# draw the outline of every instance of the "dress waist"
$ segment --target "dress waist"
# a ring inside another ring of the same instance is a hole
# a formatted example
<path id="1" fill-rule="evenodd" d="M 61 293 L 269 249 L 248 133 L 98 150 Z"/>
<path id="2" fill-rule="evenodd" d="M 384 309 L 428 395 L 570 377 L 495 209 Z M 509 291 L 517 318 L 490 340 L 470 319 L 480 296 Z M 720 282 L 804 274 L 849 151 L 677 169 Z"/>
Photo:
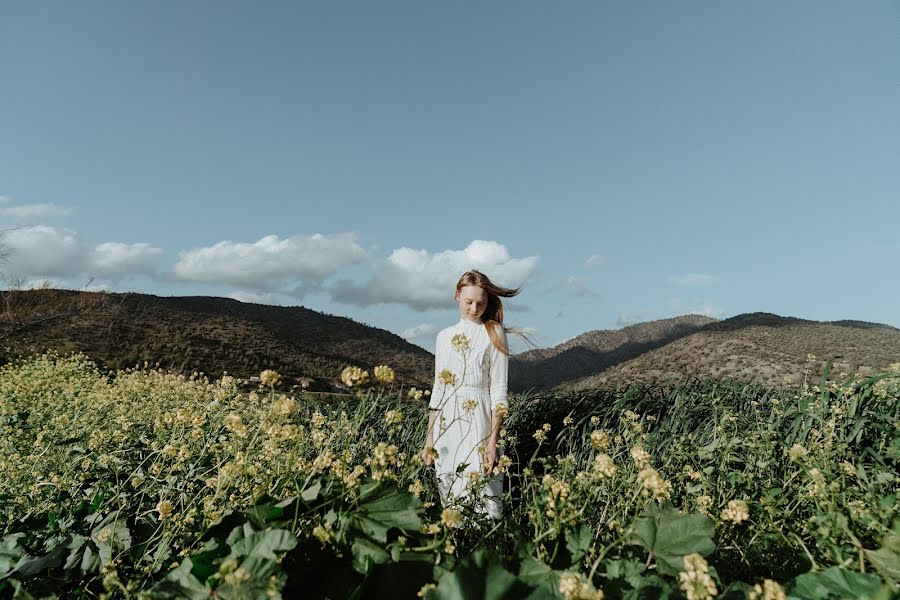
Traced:
<path id="1" fill-rule="evenodd" d="M 455 392 L 477 392 L 490 393 L 489 389 L 484 387 L 468 385 L 463 385 L 452 388 Z"/>

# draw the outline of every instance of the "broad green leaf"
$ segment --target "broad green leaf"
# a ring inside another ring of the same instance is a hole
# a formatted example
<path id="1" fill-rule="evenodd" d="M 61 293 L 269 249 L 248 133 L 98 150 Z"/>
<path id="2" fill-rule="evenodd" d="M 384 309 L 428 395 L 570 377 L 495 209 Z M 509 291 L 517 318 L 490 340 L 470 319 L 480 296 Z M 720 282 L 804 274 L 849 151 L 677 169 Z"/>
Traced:
<path id="1" fill-rule="evenodd" d="M 453 571 L 445 574 L 438 580 L 437 588 L 428 596 L 439 600 L 467 600 L 473 598 L 488 600 L 499 600 L 507 597 L 516 585 L 518 578 L 503 567 L 497 554 L 482 548 L 459 562 Z"/>
<path id="2" fill-rule="evenodd" d="M 592 532 L 590 526 L 583 523 L 574 530 L 565 530 L 565 537 L 568 550 L 571 556 L 571 565 L 577 565 L 585 555 L 590 548 L 592 541 Z"/>
<path id="3" fill-rule="evenodd" d="M 63 564 L 63 557 L 66 553 L 71 538 L 67 536 L 51 550 L 48 554 L 38 557 L 34 557 L 26 554 L 21 556 L 17 562 L 13 570 L 2 577 L 5 577 L 15 574 L 28 578 Z"/>
<path id="4" fill-rule="evenodd" d="M 520 579 L 529 585 L 535 587 L 540 587 L 551 581 L 554 572 L 552 568 L 539 560 L 531 556 L 527 556 L 522 560 L 518 575 Z"/>
<path id="5" fill-rule="evenodd" d="M 644 573 L 647 567 L 642 563 L 633 559 L 623 559 L 621 560 L 609 561 L 606 565 L 606 575 L 608 579 L 622 579 L 635 589 L 642 589 L 644 580 Z"/>
<path id="6" fill-rule="evenodd" d="M 882 540 L 880 549 L 874 550 L 864 550 L 866 557 L 869 561 L 884 578 L 895 583 L 900 582 L 900 519 L 894 523 L 893 530 L 888 532 Z"/>
<path id="7" fill-rule="evenodd" d="M 255 532 L 249 522 L 243 525 L 235 528 L 227 538 L 227 542 L 231 549 L 230 558 L 251 557 L 261 557 L 275 562 L 278 558 L 275 552 L 285 552 L 294 548 L 297 544 L 297 537 L 289 531 L 278 529 L 272 529 Z"/>
<path id="8" fill-rule="evenodd" d="M 316 500 L 322 487 L 321 481 L 320 479 L 303 490 L 300 496 L 306 503 L 310 503 Z"/>
<path id="9" fill-rule="evenodd" d="M 654 502 L 647 505 L 634 527 L 631 542 L 642 546 L 652 554 L 656 561 L 660 574 L 676 575 L 683 567 L 683 557 L 688 554 L 697 553 L 705 556 L 716 550 L 713 538 L 715 532 L 713 523 L 707 516 L 701 513 L 682 514 L 667 502 L 661 506 Z"/>
<path id="10" fill-rule="evenodd" d="M 385 549 L 369 540 L 364 538 L 357 538 L 352 545 L 353 559 L 353 565 L 354 569 L 363 574 L 367 573 L 373 565 L 386 563 L 391 560 L 391 556 Z"/>
<path id="11" fill-rule="evenodd" d="M 218 571 L 218 564 L 229 552 L 228 547 L 214 538 L 205 542 L 202 548 L 198 551 L 191 554 L 193 565 L 191 572 L 201 581 L 205 581 Z"/>
<path id="12" fill-rule="evenodd" d="M 132 541 L 131 534 L 120 511 L 116 509 L 95 525 L 91 533 L 91 539 L 97 548 L 101 565 L 111 562 L 113 550 L 119 552 L 127 550 L 131 547 Z M 82 571 L 88 572 L 83 567 Z"/>
<path id="13" fill-rule="evenodd" d="M 0 543 L 0 579 L 12 570 L 17 561 L 25 554 L 25 548 L 21 545 L 19 540 L 26 535 L 23 533 L 16 533 L 6 536 Z"/>
<path id="14" fill-rule="evenodd" d="M 795 578 L 790 597 L 808 600 L 823 600 L 835 597 L 843 599 L 860 599 L 871 595 L 878 591 L 882 584 L 882 580 L 877 575 L 844 570 L 834 566 L 823 571 L 806 573 Z"/>
<path id="15" fill-rule="evenodd" d="M 180 565 L 150 590 L 149 597 L 155 600 L 208 600 L 211 596 L 211 590 L 202 584 L 191 572 L 193 566 L 190 558 L 185 558 Z"/>
<path id="16" fill-rule="evenodd" d="M 379 485 L 380 482 L 371 482 L 361 486 L 360 498 L 357 510 L 348 520 L 350 526 L 363 532 L 374 540 L 386 545 L 388 530 L 392 527 L 397 527 L 406 531 L 418 531 L 421 527 L 421 520 L 418 513 L 421 509 L 421 502 L 410 493 L 401 490 L 393 486 Z"/>
<path id="17" fill-rule="evenodd" d="M 603 587 L 613 597 L 621 597 L 628 600 L 636 600 L 646 598 L 668 598 L 672 588 L 666 580 L 653 573 L 648 574 L 646 567 L 643 563 L 634 559 L 620 559 L 605 563 L 607 582 Z"/>

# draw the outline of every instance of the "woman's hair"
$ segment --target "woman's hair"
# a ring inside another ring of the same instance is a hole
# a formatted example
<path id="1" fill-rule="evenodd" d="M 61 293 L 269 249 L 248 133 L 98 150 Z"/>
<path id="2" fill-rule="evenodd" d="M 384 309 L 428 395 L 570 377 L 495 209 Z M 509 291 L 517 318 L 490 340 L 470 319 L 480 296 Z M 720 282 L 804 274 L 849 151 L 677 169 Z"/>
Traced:
<path id="1" fill-rule="evenodd" d="M 485 291 L 487 298 L 486 306 L 481 318 L 493 345 L 502 353 L 509 355 L 509 349 L 499 335 L 499 328 L 522 337 L 527 342 L 533 344 L 527 332 L 518 328 L 504 327 L 503 322 L 503 308 L 500 297 L 511 297 L 517 295 L 521 290 L 522 285 L 517 288 L 507 288 L 496 285 L 484 274 L 476 270 L 470 270 L 463 274 L 456 285 L 456 294 L 458 295 L 462 288 L 468 286 L 475 286 L 480 287 Z"/>

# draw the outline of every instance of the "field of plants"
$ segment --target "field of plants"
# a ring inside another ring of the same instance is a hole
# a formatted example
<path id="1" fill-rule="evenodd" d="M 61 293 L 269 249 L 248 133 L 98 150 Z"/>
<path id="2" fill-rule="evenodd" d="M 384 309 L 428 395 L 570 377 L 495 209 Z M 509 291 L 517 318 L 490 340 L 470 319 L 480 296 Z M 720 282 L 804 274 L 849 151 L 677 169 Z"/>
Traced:
<path id="1" fill-rule="evenodd" d="M 900 595 L 900 509 L 897 498 L 900 451 L 900 364 L 877 376 L 834 383 L 825 376 L 793 391 L 774 391 L 735 382 L 700 381 L 675 389 L 643 387 L 563 395 L 513 397 L 501 436 L 506 458 L 499 462 L 507 481 L 503 518 L 493 521 L 467 504 L 450 508 L 440 506 L 433 471 L 419 459 L 428 417 L 423 391 L 398 387 L 389 368 L 344 373 L 357 393 L 344 396 L 315 396 L 284 391 L 275 372 L 262 372 L 260 389 L 248 393 L 229 375 L 213 381 L 146 368 L 106 373 L 84 357 L 46 354 L 5 365 L 0 371 L 0 598 L 565 598 L 803 598 L 891 598 Z"/>

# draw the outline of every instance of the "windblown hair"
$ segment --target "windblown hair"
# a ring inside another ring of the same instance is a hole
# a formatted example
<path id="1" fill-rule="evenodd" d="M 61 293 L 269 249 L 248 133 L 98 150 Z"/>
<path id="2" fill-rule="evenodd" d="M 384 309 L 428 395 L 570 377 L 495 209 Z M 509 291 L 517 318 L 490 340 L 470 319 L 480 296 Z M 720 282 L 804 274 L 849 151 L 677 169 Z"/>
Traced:
<path id="1" fill-rule="evenodd" d="M 487 298 L 487 304 L 481 318 L 492 343 L 499 351 L 508 356 L 510 351 L 499 334 L 500 329 L 520 336 L 527 342 L 533 345 L 532 341 L 525 330 L 513 327 L 504 327 L 503 322 L 503 307 L 500 297 L 513 297 L 521 291 L 522 286 L 515 288 L 506 288 L 495 284 L 484 274 L 476 270 L 470 270 L 463 274 L 456 285 L 456 294 L 458 295 L 462 288 L 468 286 L 475 286 L 480 287 L 485 291 Z"/>

